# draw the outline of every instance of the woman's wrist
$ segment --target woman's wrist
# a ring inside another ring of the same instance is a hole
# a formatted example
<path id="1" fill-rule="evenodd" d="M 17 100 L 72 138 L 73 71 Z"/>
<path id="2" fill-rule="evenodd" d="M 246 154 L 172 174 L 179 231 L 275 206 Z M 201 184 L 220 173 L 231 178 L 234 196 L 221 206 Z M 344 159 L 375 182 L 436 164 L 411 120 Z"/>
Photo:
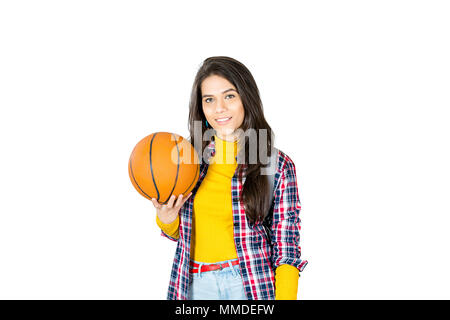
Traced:
<path id="1" fill-rule="evenodd" d="M 174 214 L 176 215 L 171 215 L 163 217 L 160 217 L 158 214 L 158 218 L 163 224 L 167 224 L 167 225 L 171 224 L 176 221 L 178 217 L 178 213 Z"/>

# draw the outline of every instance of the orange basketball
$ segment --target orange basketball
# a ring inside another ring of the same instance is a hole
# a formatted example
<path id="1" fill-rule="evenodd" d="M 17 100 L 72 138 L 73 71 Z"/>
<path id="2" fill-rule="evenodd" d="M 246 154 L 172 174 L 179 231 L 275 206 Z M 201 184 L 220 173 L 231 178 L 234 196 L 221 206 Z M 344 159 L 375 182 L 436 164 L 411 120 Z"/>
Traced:
<path id="1" fill-rule="evenodd" d="M 166 204 L 172 194 L 176 196 L 183 194 L 183 197 L 188 195 L 195 186 L 199 176 L 199 171 L 200 167 L 198 155 L 191 143 L 179 135 L 167 132 L 157 132 L 151 134 L 140 140 L 134 148 L 129 159 L 128 170 L 130 179 L 135 189 L 143 196 L 148 199 L 155 198 L 160 204 Z"/>

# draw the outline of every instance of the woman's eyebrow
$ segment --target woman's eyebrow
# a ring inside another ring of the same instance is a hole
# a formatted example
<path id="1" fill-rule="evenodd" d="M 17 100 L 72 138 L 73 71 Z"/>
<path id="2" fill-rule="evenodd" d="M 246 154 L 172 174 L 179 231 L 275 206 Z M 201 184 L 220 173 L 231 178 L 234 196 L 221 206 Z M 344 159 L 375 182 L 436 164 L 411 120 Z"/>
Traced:
<path id="1" fill-rule="evenodd" d="M 233 91 L 237 92 L 235 89 L 231 88 L 228 89 L 222 92 L 222 94 L 227 93 L 225 92 Z M 213 95 L 207 94 L 203 95 L 202 94 L 202 98 L 207 97 L 213 97 Z"/>

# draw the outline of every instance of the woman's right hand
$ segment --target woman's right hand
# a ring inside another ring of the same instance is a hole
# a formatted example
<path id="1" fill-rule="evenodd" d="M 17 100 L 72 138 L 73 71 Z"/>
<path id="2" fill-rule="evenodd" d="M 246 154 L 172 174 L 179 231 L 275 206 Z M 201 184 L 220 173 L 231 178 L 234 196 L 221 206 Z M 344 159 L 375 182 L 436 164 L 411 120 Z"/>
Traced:
<path id="1" fill-rule="evenodd" d="M 179 211 L 181 207 L 193 193 L 191 192 L 185 198 L 181 193 L 177 198 L 174 194 L 170 197 L 168 203 L 163 205 L 161 204 L 153 197 L 151 201 L 156 209 L 157 215 L 160 221 L 165 224 L 169 224 L 173 222 L 177 218 Z M 176 198 L 176 203 L 175 201 Z"/>

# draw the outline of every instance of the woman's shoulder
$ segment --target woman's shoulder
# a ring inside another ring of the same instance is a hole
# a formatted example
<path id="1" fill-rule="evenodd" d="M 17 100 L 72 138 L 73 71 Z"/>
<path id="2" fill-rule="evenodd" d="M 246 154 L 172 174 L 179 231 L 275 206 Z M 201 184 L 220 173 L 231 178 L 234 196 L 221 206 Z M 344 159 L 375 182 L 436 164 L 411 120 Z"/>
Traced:
<path id="1" fill-rule="evenodd" d="M 282 150 L 277 148 L 274 149 L 277 151 L 277 171 L 282 172 L 286 170 L 294 170 L 294 174 L 295 172 L 295 166 L 294 162 L 290 156 Z"/>

